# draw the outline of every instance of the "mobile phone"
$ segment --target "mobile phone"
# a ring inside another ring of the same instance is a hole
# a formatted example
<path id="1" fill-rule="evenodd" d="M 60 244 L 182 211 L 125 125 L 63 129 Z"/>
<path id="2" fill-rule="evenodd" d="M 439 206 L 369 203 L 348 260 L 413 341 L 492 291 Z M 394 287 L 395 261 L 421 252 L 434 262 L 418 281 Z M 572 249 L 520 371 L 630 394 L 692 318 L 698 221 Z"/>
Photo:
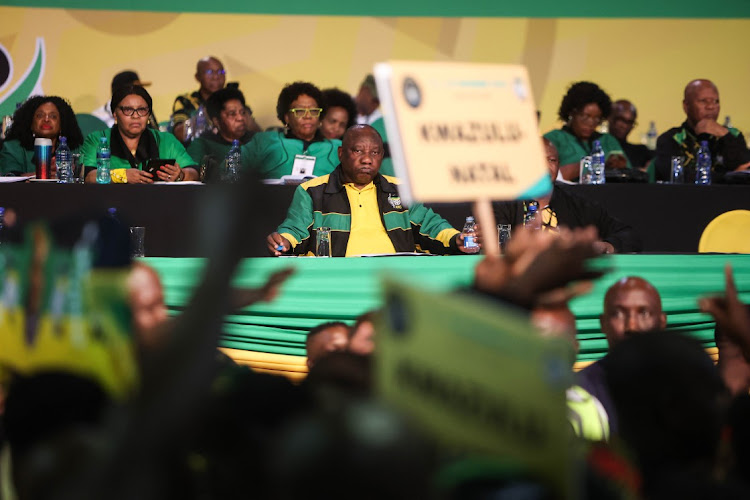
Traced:
<path id="1" fill-rule="evenodd" d="M 152 174 L 154 181 L 158 181 L 157 173 L 161 168 L 162 166 L 170 164 L 174 165 L 177 159 L 149 159 L 144 170 L 149 173 Z"/>

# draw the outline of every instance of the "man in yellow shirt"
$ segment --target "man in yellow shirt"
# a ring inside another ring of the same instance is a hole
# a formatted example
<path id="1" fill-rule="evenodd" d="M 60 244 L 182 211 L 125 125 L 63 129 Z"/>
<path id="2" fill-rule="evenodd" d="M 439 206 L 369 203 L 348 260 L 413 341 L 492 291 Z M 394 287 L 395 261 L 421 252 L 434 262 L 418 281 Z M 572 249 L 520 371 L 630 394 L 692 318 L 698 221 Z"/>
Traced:
<path id="1" fill-rule="evenodd" d="M 296 191 L 285 221 L 267 239 L 269 251 L 276 256 L 291 252 L 298 254 L 315 253 L 316 232 L 323 226 L 331 229 L 331 256 L 353 256 L 365 254 L 382 254 L 419 251 L 441 254 L 460 253 L 465 251 L 459 232 L 433 211 L 418 202 L 407 208 L 402 204 L 397 187 L 399 182 L 396 178 L 379 174 L 384 152 L 382 140 L 377 131 L 368 125 L 354 125 L 344 134 L 342 146 L 338 150 L 340 165 L 330 174 L 316 178 L 300 185 Z"/>

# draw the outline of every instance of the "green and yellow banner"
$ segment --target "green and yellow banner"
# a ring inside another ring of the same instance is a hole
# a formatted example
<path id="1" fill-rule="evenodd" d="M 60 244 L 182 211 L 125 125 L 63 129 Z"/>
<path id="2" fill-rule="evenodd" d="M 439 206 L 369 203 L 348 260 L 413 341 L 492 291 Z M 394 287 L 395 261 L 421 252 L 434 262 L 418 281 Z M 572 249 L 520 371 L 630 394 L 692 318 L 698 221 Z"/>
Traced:
<path id="1" fill-rule="evenodd" d="M 682 95 L 685 85 L 693 78 L 711 78 L 721 93 L 721 122 L 727 114 L 739 130 L 750 131 L 750 109 L 746 104 L 746 90 L 750 85 L 750 72 L 743 56 L 750 44 L 750 3 L 745 0 L 719 0 L 707 8 L 704 2 L 638 1 L 600 3 L 539 0 L 528 2 L 399 2 L 388 0 L 367 6 L 342 1 L 263 3 L 228 1 L 210 3 L 133 0 L 116 5 L 118 10 L 101 9 L 113 5 L 89 0 L 29 3 L 21 0 L 0 3 L 0 115 L 10 114 L 32 92 L 66 96 L 77 113 L 88 113 L 109 101 L 112 76 L 127 68 L 138 72 L 142 80 L 149 81 L 157 119 L 167 122 L 176 95 L 196 91 L 195 70 L 197 60 L 210 54 L 221 59 L 227 71 L 227 81 L 238 81 L 261 127 L 279 126 L 274 107 L 280 90 L 286 83 L 302 80 L 355 93 L 366 74 L 372 72 L 375 63 L 390 60 L 447 61 L 526 65 L 535 101 L 541 113 L 540 129 L 544 132 L 561 125 L 557 114 L 563 94 L 573 81 L 596 81 L 613 99 L 628 98 L 637 105 L 639 124 L 629 139 L 637 143 L 653 121 L 660 132 L 683 122 Z"/>

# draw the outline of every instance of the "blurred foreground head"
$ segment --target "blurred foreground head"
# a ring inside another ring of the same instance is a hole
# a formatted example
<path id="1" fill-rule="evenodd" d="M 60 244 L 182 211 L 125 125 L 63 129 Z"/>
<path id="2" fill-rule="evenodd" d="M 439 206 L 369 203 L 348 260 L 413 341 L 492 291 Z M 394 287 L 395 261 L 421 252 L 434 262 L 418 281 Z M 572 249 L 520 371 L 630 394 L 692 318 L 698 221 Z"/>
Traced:
<path id="1" fill-rule="evenodd" d="M 608 355 L 606 378 L 611 397 L 618 412 L 620 436 L 633 453 L 643 476 L 645 493 L 663 488 L 665 484 L 693 475 L 709 475 L 713 468 L 725 413 L 726 391 L 717 369 L 698 341 L 675 332 L 659 331 L 629 337 L 615 346 Z"/>
<path id="2" fill-rule="evenodd" d="M 362 355 L 368 355 L 372 354 L 375 348 L 375 333 L 374 322 L 375 311 L 369 311 L 359 316 L 351 330 L 349 336 L 349 342 L 348 351 Z"/>
<path id="3" fill-rule="evenodd" d="M 134 337 L 140 349 L 152 349 L 162 345 L 166 334 L 165 324 L 168 317 L 161 280 L 155 270 L 146 264 L 135 262 L 128 278 L 128 291 L 132 314 L 132 325 Z"/>
<path id="4" fill-rule="evenodd" d="M 332 411 L 311 414 L 297 421 L 282 434 L 271 458 L 271 474 L 275 499 L 324 498 L 331 500 L 355 499 L 364 500 L 429 498 L 430 481 L 432 469 L 432 455 L 429 448 L 421 438 L 413 432 L 399 415 L 371 401 L 361 401 L 339 407 Z"/>
<path id="5" fill-rule="evenodd" d="M 326 322 L 315 327 L 308 333 L 306 341 L 307 363 L 309 369 L 319 360 L 328 353 L 345 350 L 348 344 L 348 338 L 349 328 L 344 322 Z"/>

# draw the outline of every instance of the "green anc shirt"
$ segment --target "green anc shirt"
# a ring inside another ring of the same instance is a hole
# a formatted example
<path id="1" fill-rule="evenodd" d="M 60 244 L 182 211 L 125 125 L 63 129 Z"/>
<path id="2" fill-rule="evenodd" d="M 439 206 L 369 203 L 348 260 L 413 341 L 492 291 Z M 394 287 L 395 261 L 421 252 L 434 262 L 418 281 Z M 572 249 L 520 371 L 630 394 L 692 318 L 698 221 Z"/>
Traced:
<path id="1" fill-rule="evenodd" d="M 607 158 L 611 155 L 616 154 L 624 156 L 627 162 L 627 168 L 632 168 L 630 163 L 616 138 L 609 134 L 601 134 L 588 141 L 582 141 L 577 138 L 571 133 L 563 129 L 557 129 L 544 134 L 544 137 L 554 144 L 558 151 L 559 157 L 559 164 L 562 166 L 573 163 L 577 163 L 585 156 L 589 156 L 593 147 L 592 140 L 598 139 Z"/>
<path id="2" fill-rule="evenodd" d="M 338 154 L 338 148 L 342 145 L 340 140 L 330 140 L 326 139 L 310 143 L 307 149 L 304 149 L 304 142 L 299 139 L 286 137 L 282 132 L 273 130 L 256 134 L 251 141 L 241 148 L 241 164 L 243 169 L 250 169 L 256 171 L 263 179 L 279 179 L 283 176 L 291 174 L 296 155 L 308 155 L 316 158 L 313 174 L 317 177 L 331 173 L 339 163 Z"/>

